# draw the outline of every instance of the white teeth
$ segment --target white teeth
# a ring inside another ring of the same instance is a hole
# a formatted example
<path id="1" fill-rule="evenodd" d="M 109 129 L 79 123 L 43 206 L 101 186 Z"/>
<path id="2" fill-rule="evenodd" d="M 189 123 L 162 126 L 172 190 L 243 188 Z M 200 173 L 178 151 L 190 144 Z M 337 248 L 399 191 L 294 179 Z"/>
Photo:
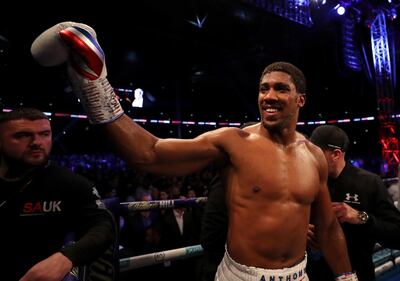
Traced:
<path id="1" fill-rule="evenodd" d="M 264 111 L 271 113 L 277 112 L 278 110 L 274 108 L 268 108 Z"/>

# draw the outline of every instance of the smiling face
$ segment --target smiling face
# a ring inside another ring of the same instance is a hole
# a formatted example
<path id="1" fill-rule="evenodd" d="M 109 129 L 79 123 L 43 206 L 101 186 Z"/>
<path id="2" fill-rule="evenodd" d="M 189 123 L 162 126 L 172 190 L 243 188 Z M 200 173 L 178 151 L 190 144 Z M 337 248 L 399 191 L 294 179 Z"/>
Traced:
<path id="1" fill-rule="evenodd" d="M 305 94 L 299 93 L 289 74 L 279 71 L 274 71 L 265 74 L 262 78 L 260 83 L 258 100 L 261 120 L 262 125 L 268 130 L 275 130 L 280 131 L 286 128 L 295 128 L 298 116 L 299 108 L 304 106 L 305 102 Z"/>
<path id="2" fill-rule="evenodd" d="M 16 165 L 29 168 L 44 165 L 48 160 L 52 145 L 52 138 L 50 122 L 46 119 L 31 120 L 23 119 L 18 119 L 16 120 L 11 120 L 3 123 L 0 127 L 0 151 L 4 161 L 10 166 Z"/>

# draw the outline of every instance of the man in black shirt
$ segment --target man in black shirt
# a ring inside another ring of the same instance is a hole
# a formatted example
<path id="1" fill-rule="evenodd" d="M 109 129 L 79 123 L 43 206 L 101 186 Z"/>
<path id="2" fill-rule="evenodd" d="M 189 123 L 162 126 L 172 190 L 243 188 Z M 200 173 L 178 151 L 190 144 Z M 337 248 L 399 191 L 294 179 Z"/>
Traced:
<path id="1" fill-rule="evenodd" d="M 201 281 L 213 281 L 219 265 L 225 253 L 225 247 L 228 228 L 228 217 L 227 208 L 225 200 L 225 191 L 219 175 L 217 174 L 210 183 L 210 189 L 207 202 L 202 219 L 200 241 L 201 245 L 203 248 L 203 256 L 201 262 Z"/>
<path id="2" fill-rule="evenodd" d="M 14 281 L 18 280 L 25 281 L 37 280 L 52 281 L 59 281 L 69 274 L 72 268 L 90 263 L 99 258 L 111 244 L 114 239 L 112 215 L 106 210 L 93 185 L 86 179 L 49 162 L 49 156 L 52 144 L 52 133 L 49 118 L 43 113 L 37 109 L 24 108 L 0 115 L 0 151 L 1 155 L 0 174 L 0 219 L 2 226 L 0 233 L 1 248 L 0 257 L 2 261 L 1 280 Z M 74 243 L 64 243 L 69 233 L 74 233 Z"/>
<path id="3" fill-rule="evenodd" d="M 349 138 L 343 130 L 333 125 L 324 125 L 316 128 L 309 139 L 322 149 L 328 164 L 328 170 L 329 174 L 328 185 L 332 200 L 332 207 L 342 227 L 346 238 L 350 260 L 353 268 L 356 272 L 360 281 L 370 281 L 375 280 L 374 264 L 372 258 L 373 250 L 376 243 L 389 248 L 400 248 L 400 213 L 390 200 L 385 185 L 379 176 L 363 169 L 357 168 L 345 160 L 345 155 L 349 145 Z M 310 225 L 308 246 L 315 249 L 309 251 L 308 275 L 311 281 L 325 281 L 334 280 L 333 275 L 328 268 L 322 258 L 315 254 L 318 247 L 313 232 L 314 225 Z"/>

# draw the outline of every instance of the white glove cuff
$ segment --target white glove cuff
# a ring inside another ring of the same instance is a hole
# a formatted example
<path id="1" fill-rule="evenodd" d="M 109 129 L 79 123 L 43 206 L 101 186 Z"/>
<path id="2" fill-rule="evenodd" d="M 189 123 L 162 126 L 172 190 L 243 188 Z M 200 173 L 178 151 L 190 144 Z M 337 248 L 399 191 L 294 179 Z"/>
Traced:
<path id="1" fill-rule="evenodd" d="M 113 89 L 107 79 L 108 78 L 103 77 L 96 80 L 88 80 L 81 77 L 73 71 L 69 71 L 70 79 L 72 86 L 74 92 L 80 100 L 88 116 L 90 124 L 102 124 L 111 122 L 122 116 L 124 112 Z"/>

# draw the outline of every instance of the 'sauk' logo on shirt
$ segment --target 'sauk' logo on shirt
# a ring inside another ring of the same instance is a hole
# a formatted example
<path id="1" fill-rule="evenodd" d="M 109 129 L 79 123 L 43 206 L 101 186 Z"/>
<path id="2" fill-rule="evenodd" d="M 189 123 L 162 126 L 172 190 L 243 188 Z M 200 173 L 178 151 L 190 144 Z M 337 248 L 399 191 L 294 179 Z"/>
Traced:
<path id="1" fill-rule="evenodd" d="M 21 215 L 23 216 L 30 215 L 41 215 L 47 213 L 61 213 L 61 210 L 62 211 L 60 206 L 62 201 L 39 201 L 37 202 L 26 202 L 23 206 Z"/>

